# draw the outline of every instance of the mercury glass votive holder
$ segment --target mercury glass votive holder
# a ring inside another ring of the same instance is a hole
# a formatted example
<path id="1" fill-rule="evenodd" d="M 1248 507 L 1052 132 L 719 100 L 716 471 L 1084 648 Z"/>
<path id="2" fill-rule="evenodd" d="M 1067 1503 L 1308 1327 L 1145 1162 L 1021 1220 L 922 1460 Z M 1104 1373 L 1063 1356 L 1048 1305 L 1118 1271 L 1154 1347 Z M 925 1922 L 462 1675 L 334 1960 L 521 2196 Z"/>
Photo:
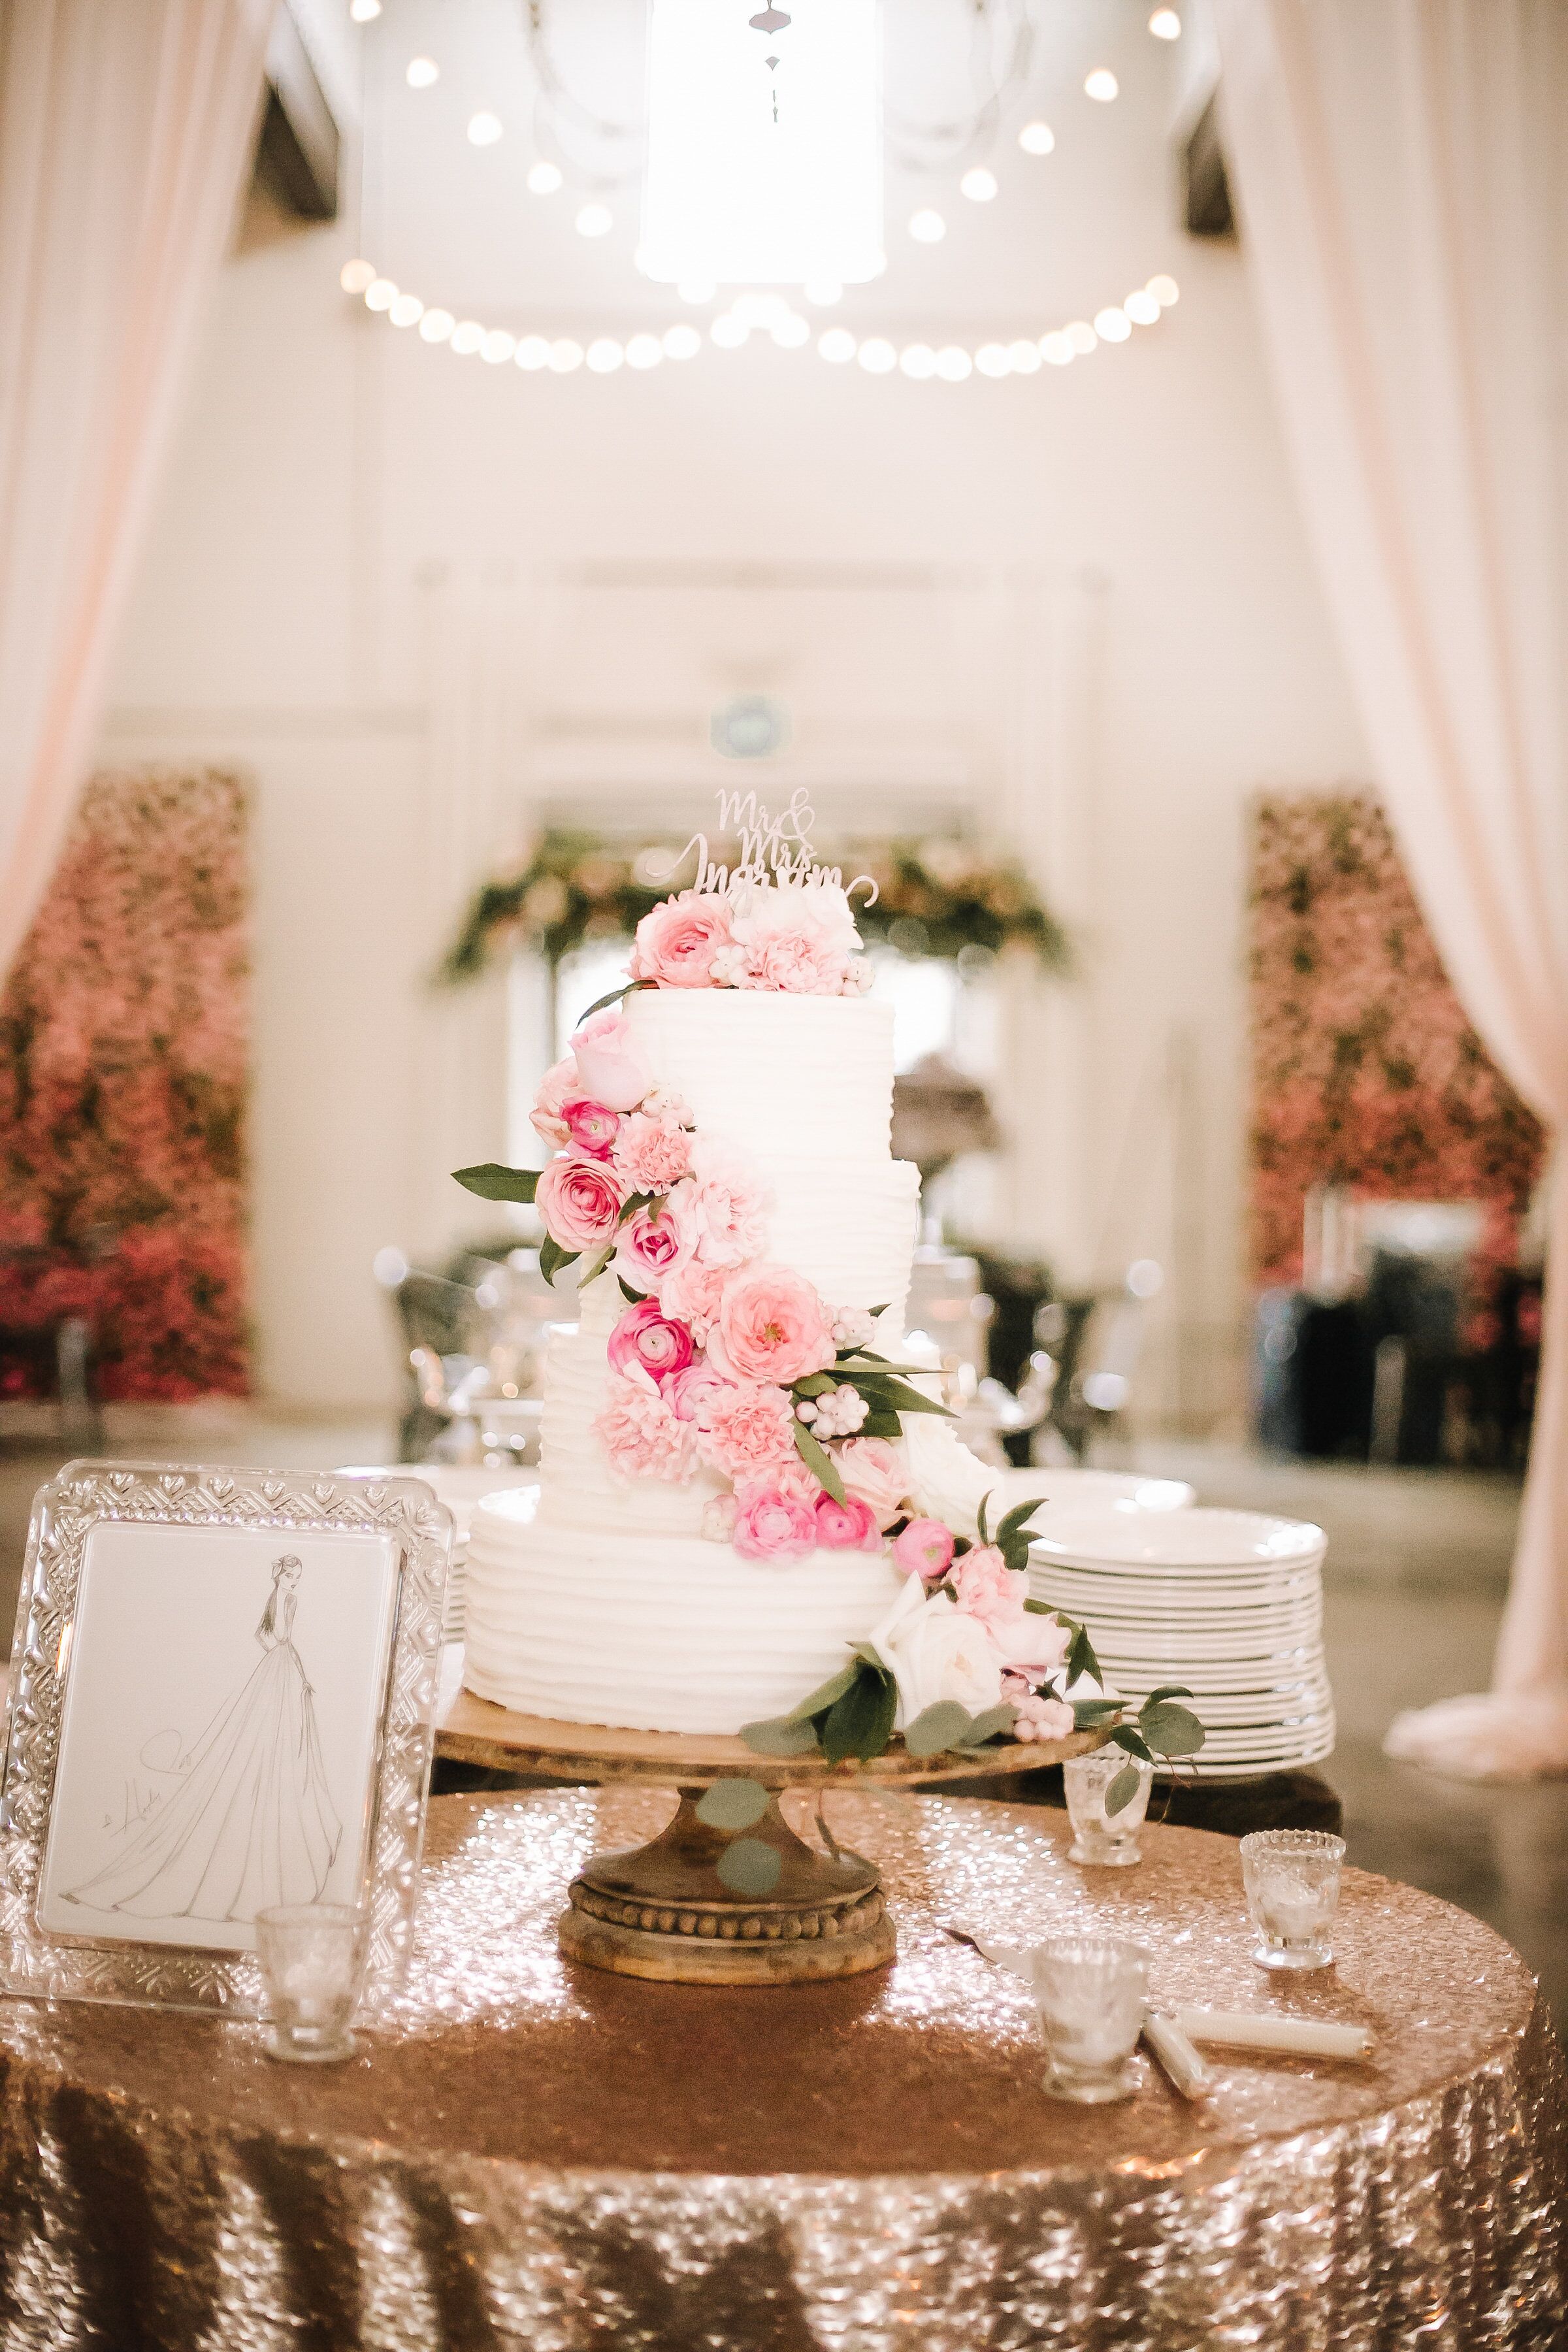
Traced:
<path id="1" fill-rule="evenodd" d="M 360 1991 L 366 1955 L 368 1916 L 363 1906 L 314 1904 L 269 1907 L 257 1915 L 258 1951 L 266 1984 L 268 2055 L 293 2063 L 331 2063 L 353 2056 L 356 2044 L 349 2026 Z"/>
<path id="2" fill-rule="evenodd" d="M 1239 1842 L 1247 1909 L 1259 1936 L 1251 1955 L 1259 1965 L 1275 1969 L 1310 1970 L 1332 1964 L 1331 1931 L 1339 1899 L 1344 1841 L 1324 1832 L 1282 1830 L 1252 1832 Z"/>
<path id="3" fill-rule="evenodd" d="M 1113 1743 L 1065 1761 L 1063 1768 L 1067 1806 L 1073 1832 L 1068 1858 L 1080 1864 L 1115 1867 L 1134 1865 L 1142 1857 L 1138 1833 L 1147 1812 L 1153 1770 Z M 1138 1789 L 1125 1807 L 1108 1815 L 1104 1800 L 1112 1781 L 1124 1767 L 1131 1767 L 1138 1775 Z"/>
<path id="4" fill-rule="evenodd" d="M 1049 2063 L 1044 2084 L 1052 2096 L 1082 2104 L 1107 2104 L 1129 2097 L 1135 2087 L 1135 2073 L 1129 2063 L 1139 2038 L 1146 2008 L 1148 1956 L 1141 1947 L 1121 1940 L 1081 1937 L 1052 1938 L 1035 1948 L 1033 1958 L 1034 1989 Z"/>

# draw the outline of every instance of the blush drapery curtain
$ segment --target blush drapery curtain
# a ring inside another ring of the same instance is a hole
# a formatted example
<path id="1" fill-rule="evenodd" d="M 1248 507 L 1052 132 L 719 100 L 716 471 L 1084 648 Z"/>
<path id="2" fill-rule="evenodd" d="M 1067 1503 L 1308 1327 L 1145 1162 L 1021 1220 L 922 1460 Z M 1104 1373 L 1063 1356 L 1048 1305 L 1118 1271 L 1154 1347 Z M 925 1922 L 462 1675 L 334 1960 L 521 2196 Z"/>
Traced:
<path id="1" fill-rule="evenodd" d="M 7 970 L 46 888 L 89 759 L 113 628 L 190 355 L 201 304 L 220 261 L 253 144 L 273 0 L 0 0 L 0 976 Z"/>
<path id="2" fill-rule="evenodd" d="M 1214 0 L 1226 149 L 1290 457 L 1333 618 L 1401 848 L 1449 971 L 1477 1027 L 1521 1094 L 1561 1132 L 1568 1119 L 1568 10 L 1557 0 Z M 1568 1770 L 1568 1163 L 1559 1148 L 1552 1192 L 1542 1383 L 1513 1574 L 1489 1690 L 1400 1717 L 1389 1751 L 1475 1778 Z"/>

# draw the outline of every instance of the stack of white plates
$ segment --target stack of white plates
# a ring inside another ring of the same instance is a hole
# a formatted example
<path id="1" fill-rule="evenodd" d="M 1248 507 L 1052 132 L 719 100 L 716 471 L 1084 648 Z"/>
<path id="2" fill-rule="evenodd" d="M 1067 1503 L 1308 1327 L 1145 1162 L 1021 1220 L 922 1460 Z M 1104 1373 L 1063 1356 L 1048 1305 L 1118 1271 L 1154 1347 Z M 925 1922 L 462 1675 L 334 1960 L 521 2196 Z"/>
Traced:
<path id="1" fill-rule="evenodd" d="M 468 1545 L 475 1507 L 487 1496 L 500 1490 L 538 1485 L 538 1470 L 423 1463 L 375 1466 L 359 1465 L 342 1475 L 417 1477 L 431 1487 L 454 1517 L 454 1544 L 447 1581 L 443 1628 L 443 1643 L 460 1642 L 464 1636 Z"/>
<path id="2" fill-rule="evenodd" d="M 1136 1706 L 1158 1685 L 1186 1684 L 1207 1738 L 1196 1763 L 1201 1775 L 1238 1778 L 1319 1762 L 1333 1750 L 1334 1708 L 1323 1656 L 1321 1568 L 1327 1539 L 1316 1526 L 1238 1511 L 1198 1508 L 1165 1512 L 1093 1509 L 1052 1520 L 1031 1548 L 1031 1593 L 1086 1624 L 1108 1684 Z"/>
<path id="3" fill-rule="evenodd" d="M 1186 1481 L 1128 1473 L 1055 1465 L 999 1470 L 994 1474 L 997 1492 L 1010 1507 L 1027 1497 L 1043 1497 L 1042 1511 L 1081 1513 L 1085 1508 L 1124 1506 L 1141 1510 L 1163 1512 L 1189 1508 L 1195 1501 L 1195 1490 Z"/>

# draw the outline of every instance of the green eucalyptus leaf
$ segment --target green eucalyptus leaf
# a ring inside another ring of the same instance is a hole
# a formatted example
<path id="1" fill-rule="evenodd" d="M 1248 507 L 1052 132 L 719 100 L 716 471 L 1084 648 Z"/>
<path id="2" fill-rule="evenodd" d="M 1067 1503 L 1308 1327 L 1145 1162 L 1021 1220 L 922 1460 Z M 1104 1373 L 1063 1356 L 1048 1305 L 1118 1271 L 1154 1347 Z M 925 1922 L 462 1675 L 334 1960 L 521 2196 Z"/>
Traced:
<path id="1" fill-rule="evenodd" d="M 903 1436 L 902 1427 L 896 1412 L 890 1409 L 871 1407 L 857 1433 L 861 1436 L 875 1436 L 896 1443 Z"/>
<path id="2" fill-rule="evenodd" d="M 1108 1817 L 1121 1811 L 1136 1798 L 1142 1779 L 1135 1765 L 1130 1762 L 1119 1770 L 1108 1785 L 1103 1801 L 1104 1810 Z"/>
<path id="3" fill-rule="evenodd" d="M 611 1240 L 584 1262 L 580 1270 L 578 1279 L 579 1291 L 584 1289 L 604 1272 L 614 1252 L 615 1244 Z"/>
<path id="4" fill-rule="evenodd" d="M 1191 1687 L 1184 1685 L 1163 1685 L 1150 1692 L 1144 1703 L 1145 1708 L 1163 1699 L 1171 1698 L 1192 1697 Z"/>
<path id="5" fill-rule="evenodd" d="M 995 1540 L 1001 1546 L 1005 1546 L 1010 1538 L 1023 1531 L 1035 1512 L 1044 1505 L 1046 1498 L 1041 1496 L 1020 1503 L 1008 1511 L 998 1525 Z"/>
<path id="6" fill-rule="evenodd" d="M 816 1372 L 793 1382 L 791 1392 L 798 1398 L 813 1399 L 836 1391 L 839 1383 L 832 1375 L 825 1372 Z"/>
<path id="7" fill-rule="evenodd" d="M 1089 1698 L 1072 1702 L 1076 1725 L 1080 1728 L 1095 1725 L 1110 1717 L 1119 1717 L 1121 1711 L 1121 1703 L 1118 1700 L 1104 1698 Z"/>
<path id="8" fill-rule="evenodd" d="M 982 1747 L 990 1739 L 1011 1733 L 1016 1718 L 1016 1710 L 1010 1703 L 1001 1702 L 975 1716 L 971 1727 L 970 1738 L 973 1746 Z"/>
<path id="9" fill-rule="evenodd" d="M 539 1261 L 541 1276 L 547 1281 L 552 1281 L 557 1273 L 574 1262 L 578 1253 L 565 1251 L 547 1234 L 540 1244 Z"/>
<path id="10" fill-rule="evenodd" d="M 848 1690 L 859 1673 L 859 1660 L 852 1657 L 845 1665 L 826 1680 L 782 1720 L 797 1723 L 805 1721 L 828 1708 Z"/>
<path id="11" fill-rule="evenodd" d="M 834 1500 L 843 1505 L 847 1499 L 846 1492 L 838 1471 L 824 1447 L 805 1425 L 797 1421 L 793 1423 L 795 1444 L 805 1465 Z"/>
<path id="12" fill-rule="evenodd" d="M 624 1276 L 618 1275 L 617 1279 L 620 1289 L 626 1301 L 633 1306 L 641 1304 L 646 1295 L 636 1290 L 626 1282 Z"/>
<path id="13" fill-rule="evenodd" d="M 823 1753 L 835 1765 L 853 1756 L 868 1762 L 884 1751 L 891 1737 L 897 1708 L 897 1685 L 886 1668 L 874 1668 L 862 1659 L 855 1683 L 835 1704 L 823 1725 L 820 1735 Z"/>
<path id="14" fill-rule="evenodd" d="M 1164 1757 L 1194 1755 L 1205 1745 L 1205 1735 L 1203 1726 L 1192 1710 L 1167 1700 L 1157 1704 L 1146 1703 L 1135 1719 L 1150 1748 Z"/>
<path id="15" fill-rule="evenodd" d="M 631 994 L 654 983 L 641 980 L 634 980 L 603 996 L 588 1008 L 578 1024 L 579 1028 L 595 1013 L 621 1002 Z"/>
<path id="16" fill-rule="evenodd" d="M 635 1192 L 627 1196 L 617 1214 L 617 1226 L 625 1224 L 641 1210 L 647 1208 L 652 1209 L 657 1222 L 657 1204 L 661 1202 L 667 1196 L 640 1192 Z"/>
<path id="17" fill-rule="evenodd" d="M 755 1780 L 742 1777 L 731 1777 L 713 1782 L 695 1807 L 699 1818 L 710 1828 L 730 1831 L 750 1830 L 765 1813 L 770 1801 L 769 1791 Z"/>
<path id="18" fill-rule="evenodd" d="M 776 1758 L 788 1758 L 818 1751 L 819 1744 L 815 1726 L 810 1719 L 795 1720 L 789 1717 L 761 1721 L 743 1726 L 739 1736 L 754 1752 Z"/>
<path id="19" fill-rule="evenodd" d="M 982 1546 L 987 1546 L 990 1541 L 988 1528 L 988 1514 L 992 1495 L 989 1491 L 980 1500 L 976 1515 L 978 1533 Z"/>
<path id="20" fill-rule="evenodd" d="M 968 1710 L 956 1701 L 943 1701 L 928 1706 L 906 1728 L 903 1735 L 906 1750 L 913 1758 L 926 1758 L 954 1747 L 962 1740 L 973 1740 L 974 1725 Z"/>
<path id="21" fill-rule="evenodd" d="M 1043 1602 L 1032 1598 L 1026 1598 L 1023 1604 L 1026 1612 L 1053 1617 L 1059 1616 L 1055 1605 Z"/>
<path id="22" fill-rule="evenodd" d="M 1137 1757 L 1143 1761 L 1152 1763 L 1153 1759 L 1148 1746 L 1139 1731 L 1132 1725 L 1122 1723 L 1110 1729 L 1110 1743 L 1121 1746 L 1130 1754 Z"/>
<path id="23" fill-rule="evenodd" d="M 782 1871 L 782 1856 L 773 1846 L 752 1837 L 742 1836 L 732 1841 L 717 1863 L 717 1875 L 731 1892 L 746 1898 L 762 1898 L 771 1894 L 777 1884 Z"/>
<path id="24" fill-rule="evenodd" d="M 532 1203 L 541 1171 L 516 1169 L 494 1162 L 479 1164 L 452 1172 L 455 1181 L 478 1197 L 497 1202 Z"/>

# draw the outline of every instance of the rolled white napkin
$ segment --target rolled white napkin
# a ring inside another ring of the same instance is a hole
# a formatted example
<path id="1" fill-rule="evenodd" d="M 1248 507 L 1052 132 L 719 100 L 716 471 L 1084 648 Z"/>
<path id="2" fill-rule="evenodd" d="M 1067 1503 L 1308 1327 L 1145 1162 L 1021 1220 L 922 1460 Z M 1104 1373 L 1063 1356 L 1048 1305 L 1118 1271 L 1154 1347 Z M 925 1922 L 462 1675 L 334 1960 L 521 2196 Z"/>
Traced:
<path id="1" fill-rule="evenodd" d="M 1234 2012 L 1182 2008 L 1175 2011 L 1175 2021 L 1190 2039 L 1214 2045 L 1278 2051 L 1289 2053 L 1355 2059 L 1369 2056 L 1374 2045 L 1373 2035 L 1364 2028 L 1354 2025 L 1247 2012 Z"/>
<path id="2" fill-rule="evenodd" d="M 1142 2033 L 1176 2090 L 1189 2099 L 1197 2099 L 1212 2086 L 1215 2077 L 1176 2018 L 1150 2011 L 1145 2017 Z"/>

